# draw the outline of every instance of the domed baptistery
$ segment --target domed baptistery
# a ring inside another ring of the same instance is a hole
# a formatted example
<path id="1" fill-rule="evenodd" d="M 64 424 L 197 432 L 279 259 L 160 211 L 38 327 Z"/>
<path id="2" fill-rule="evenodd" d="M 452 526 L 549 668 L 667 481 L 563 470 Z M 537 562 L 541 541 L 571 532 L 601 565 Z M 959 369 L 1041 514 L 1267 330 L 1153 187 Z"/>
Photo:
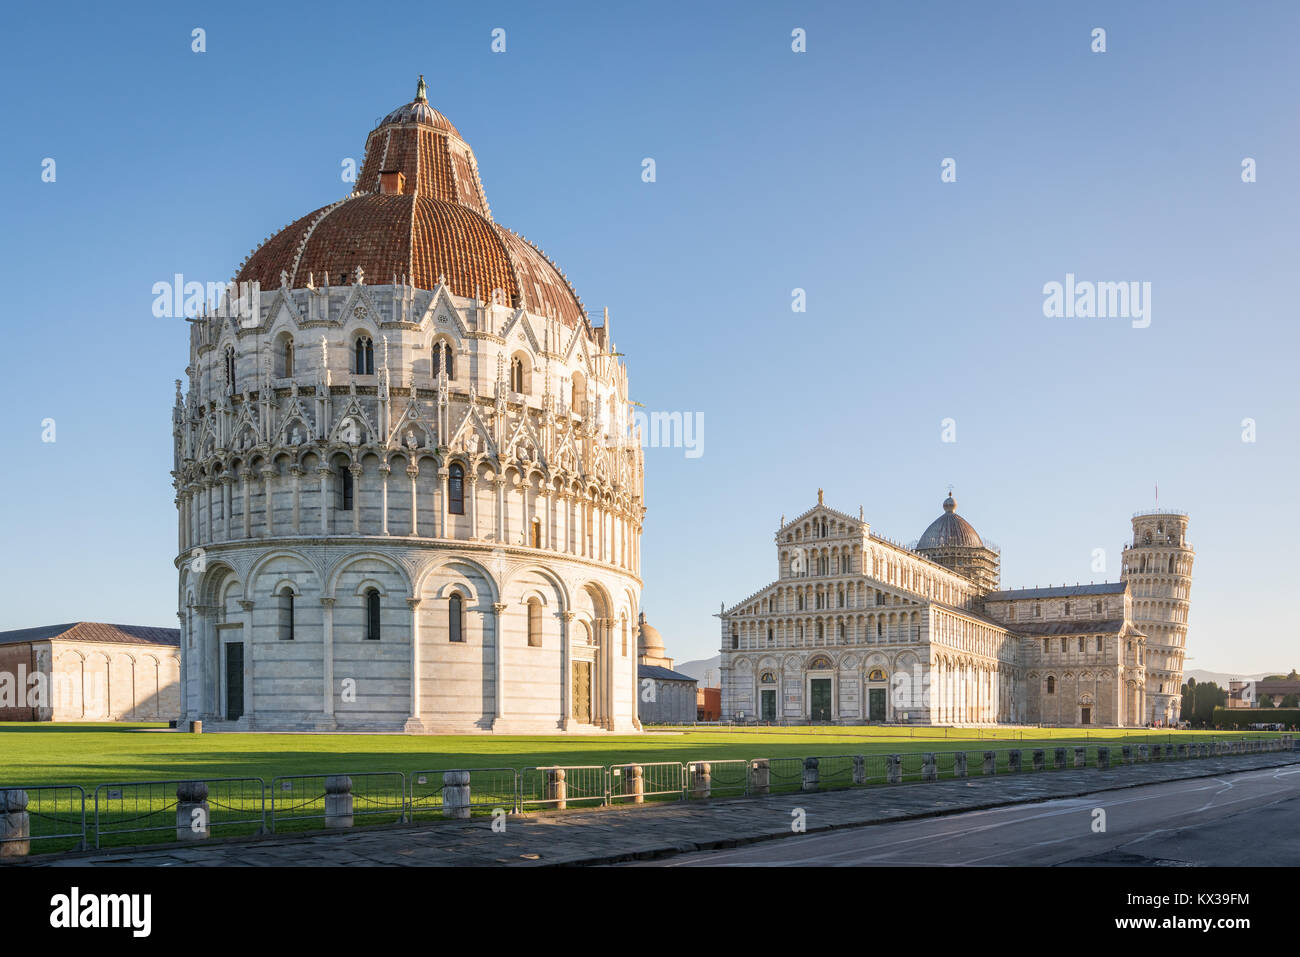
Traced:
<path id="1" fill-rule="evenodd" d="M 639 436 L 630 431 L 627 376 L 610 337 L 608 314 L 595 326 L 566 276 L 536 246 L 492 219 L 473 152 L 448 120 L 428 104 L 422 77 L 415 100 L 389 113 L 369 135 L 354 193 L 308 214 L 269 238 L 242 265 L 231 293 L 192 323 L 187 396 L 178 379 L 174 424 L 183 715 L 235 728 L 441 731 L 635 730 L 636 652 L 644 466 Z"/>

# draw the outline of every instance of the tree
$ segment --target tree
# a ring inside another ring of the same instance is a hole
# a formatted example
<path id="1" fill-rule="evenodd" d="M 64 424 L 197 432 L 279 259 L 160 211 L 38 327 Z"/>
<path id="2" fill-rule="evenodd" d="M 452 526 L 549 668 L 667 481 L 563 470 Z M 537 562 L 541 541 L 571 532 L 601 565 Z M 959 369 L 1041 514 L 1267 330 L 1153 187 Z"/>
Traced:
<path id="1" fill-rule="evenodd" d="M 1300 707 L 1300 696 L 1294 693 L 1285 696 L 1281 703 L 1281 707 L 1286 708 L 1293 708 Z"/>
<path id="2" fill-rule="evenodd" d="M 1207 725 L 1216 707 L 1226 706 L 1227 691 L 1213 682 L 1203 682 L 1195 685 L 1193 699 L 1193 709 L 1189 712 L 1183 712 L 1183 717 L 1200 725 Z"/>
<path id="3" fill-rule="evenodd" d="M 1181 701 L 1180 714 L 1184 720 L 1192 720 L 1195 713 L 1195 704 L 1197 683 L 1195 679 L 1189 677 L 1187 681 L 1182 685 L 1181 692 Z"/>
<path id="4" fill-rule="evenodd" d="M 1272 708 L 1274 705 L 1272 697 L 1266 694 L 1260 694 L 1257 698 L 1257 707 L 1264 708 Z"/>

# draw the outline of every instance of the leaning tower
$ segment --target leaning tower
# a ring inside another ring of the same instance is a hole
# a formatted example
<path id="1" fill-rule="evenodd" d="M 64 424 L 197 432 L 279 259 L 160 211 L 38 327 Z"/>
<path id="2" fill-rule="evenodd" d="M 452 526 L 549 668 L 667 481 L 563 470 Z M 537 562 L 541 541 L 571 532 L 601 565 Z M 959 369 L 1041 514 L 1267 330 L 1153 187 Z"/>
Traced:
<path id="1" fill-rule="evenodd" d="M 1122 579 L 1129 583 L 1133 624 L 1147 636 L 1146 668 L 1148 709 L 1144 721 L 1173 723 L 1180 719 L 1181 689 L 1194 551 L 1186 541 L 1187 513 L 1166 510 L 1153 510 L 1134 514 L 1132 519 L 1133 539 L 1123 550 Z"/>

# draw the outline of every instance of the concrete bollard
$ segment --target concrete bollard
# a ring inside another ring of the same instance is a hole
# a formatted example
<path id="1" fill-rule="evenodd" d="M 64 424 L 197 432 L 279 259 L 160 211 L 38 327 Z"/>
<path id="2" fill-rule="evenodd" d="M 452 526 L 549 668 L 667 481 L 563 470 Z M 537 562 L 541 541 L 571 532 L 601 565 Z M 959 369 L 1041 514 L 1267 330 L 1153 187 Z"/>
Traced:
<path id="1" fill-rule="evenodd" d="M 887 783 L 894 784 L 901 783 L 902 778 L 901 765 L 901 756 L 896 754 L 891 754 L 886 757 Z"/>
<path id="2" fill-rule="evenodd" d="M 1096 764 L 1097 768 L 1101 770 L 1109 769 L 1110 765 L 1110 747 L 1098 747 L 1097 751 Z"/>
<path id="3" fill-rule="evenodd" d="M 1074 755 L 1073 768 L 1082 768 L 1086 767 L 1086 747 L 1074 747 Z"/>
<path id="4" fill-rule="evenodd" d="M 1054 769 L 1064 769 L 1066 766 L 1066 748 L 1062 747 L 1054 748 Z"/>
<path id="5" fill-rule="evenodd" d="M 924 753 L 922 756 L 923 760 L 922 769 L 922 781 L 933 781 L 937 780 L 937 768 L 936 757 L 934 753 Z"/>
<path id="6" fill-rule="evenodd" d="M 1133 762 L 1133 754 L 1131 745 L 1121 745 L 1121 763 L 1125 765 L 1132 764 Z"/>
<path id="7" fill-rule="evenodd" d="M 176 816 L 176 840 L 186 842 L 205 840 L 210 837 L 210 822 L 207 784 L 202 781 L 180 782 L 175 789 L 178 801 Z"/>
<path id="8" fill-rule="evenodd" d="M 1032 753 L 1032 771 L 1042 771 L 1045 767 L 1045 753 L 1043 749 L 1034 749 Z"/>
<path id="9" fill-rule="evenodd" d="M 711 795 L 711 764 L 707 762 L 699 762 L 694 765 L 694 772 L 693 797 L 697 799 L 709 799 Z"/>
<path id="10" fill-rule="evenodd" d="M 954 777 L 959 778 L 966 778 L 968 775 L 968 756 L 965 751 L 955 752 L 954 759 Z"/>
<path id="11" fill-rule="evenodd" d="M 644 767 L 640 765 L 632 765 L 622 768 L 625 776 L 625 783 L 626 795 L 631 797 L 633 804 L 644 804 Z"/>
<path id="12" fill-rule="evenodd" d="M 1188 746 L 1181 742 L 1177 747 L 1176 758 L 1184 760 L 1188 758 Z"/>
<path id="13" fill-rule="evenodd" d="M 470 773 L 466 771 L 449 771 L 443 773 L 443 816 L 448 818 L 467 819 L 471 816 L 471 800 Z"/>
<path id="14" fill-rule="evenodd" d="M 815 757 L 809 757 L 804 759 L 802 777 L 801 790 L 806 791 L 815 791 L 819 789 L 819 760 Z"/>
<path id="15" fill-rule="evenodd" d="M 351 828 L 353 824 L 353 803 L 351 778 L 346 775 L 333 775 L 325 778 L 325 828 Z"/>
<path id="16" fill-rule="evenodd" d="M 30 853 L 30 818 L 27 810 L 29 798 L 26 790 L 16 789 L 0 790 L 0 859 L 6 858 L 27 857 Z"/>
<path id="17" fill-rule="evenodd" d="M 1159 761 L 1162 757 L 1162 753 L 1163 749 L 1161 745 L 1157 744 L 1151 747 L 1151 760 Z"/>
<path id="18" fill-rule="evenodd" d="M 865 756 L 856 754 L 853 758 L 853 766 L 852 779 L 854 785 L 865 785 L 867 781 L 865 761 Z"/>
<path id="19" fill-rule="evenodd" d="M 1018 749 L 1011 749 L 1008 754 L 1008 764 L 1010 772 L 1015 773 L 1022 771 L 1022 752 Z"/>
<path id="20" fill-rule="evenodd" d="M 985 775 L 996 775 L 996 753 L 993 751 L 985 751 L 983 754 L 983 764 L 982 773 Z"/>
<path id="21" fill-rule="evenodd" d="M 567 808 L 567 787 L 565 770 L 560 768 L 546 769 L 545 801 L 558 809 L 562 810 Z"/>
<path id="22" fill-rule="evenodd" d="M 769 759 L 753 759 L 750 766 L 750 792 L 756 796 L 767 796 L 770 792 L 770 768 Z"/>

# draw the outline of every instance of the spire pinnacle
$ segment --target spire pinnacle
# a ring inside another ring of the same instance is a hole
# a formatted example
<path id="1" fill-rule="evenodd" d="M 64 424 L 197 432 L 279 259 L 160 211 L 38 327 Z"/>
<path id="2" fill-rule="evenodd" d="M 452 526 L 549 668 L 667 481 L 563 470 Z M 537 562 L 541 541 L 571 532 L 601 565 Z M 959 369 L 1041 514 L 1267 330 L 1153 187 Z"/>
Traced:
<path id="1" fill-rule="evenodd" d="M 420 74 L 417 87 L 416 100 L 427 102 L 427 88 L 422 74 Z"/>

